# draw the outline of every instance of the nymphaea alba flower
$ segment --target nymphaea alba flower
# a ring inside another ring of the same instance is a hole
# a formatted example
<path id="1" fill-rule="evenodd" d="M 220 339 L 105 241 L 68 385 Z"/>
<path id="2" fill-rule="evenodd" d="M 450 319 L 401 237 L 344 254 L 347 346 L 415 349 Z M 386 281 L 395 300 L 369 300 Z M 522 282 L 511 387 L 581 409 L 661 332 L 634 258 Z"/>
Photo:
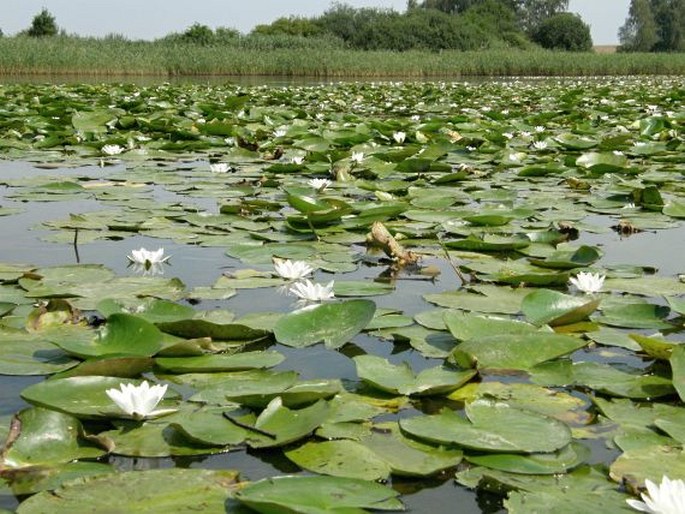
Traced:
<path id="1" fill-rule="evenodd" d="M 548 145 L 548 143 L 544 141 L 536 141 L 532 143 L 532 147 L 537 150 L 542 150 L 547 149 Z"/>
<path id="2" fill-rule="evenodd" d="M 579 290 L 587 294 L 593 294 L 599 292 L 602 288 L 606 276 L 599 273 L 581 272 L 575 277 L 571 277 L 569 282 Z"/>
<path id="3" fill-rule="evenodd" d="M 332 183 L 332 181 L 328 179 L 315 178 L 309 180 L 308 183 L 309 186 L 319 191 L 323 191 L 329 187 Z"/>
<path id="4" fill-rule="evenodd" d="M 352 152 L 350 159 L 353 163 L 360 164 L 361 164 L 364 158 L 364 153 L 362 152 Z"/>
<path id="5" fill-rule="evenodd" d="M 295 261 L 279 259 L 274 259 L 274 267 L 276 272 L 279 276 L 288 280 L 299 280 L 313 273 L 314 272 L 314 268 L 304 261 Z"/>
<path id="6" fill-rule="evenodd" d="M 126 256 L 131 263 L 145 266 L 147 268 L 166 262 L 171 256 L 164 257 L 164 248 L 159 248 L 154 251 L 148 250 L 144 248 L 139 248 L 141 249 L 131 251 L 131 255 Z"/>
<path id="7" fill-rule="evenodd" d="M 643 501 L 632 499 L 626 500 L 631 507 L 639 511 L 654 514 L 680 514 L 685 513 L 685 481 L 678 479 L 672 480 L 663 475 L 661 484 L 657 484 L 647 479 L 645 483 L 647 489 L 647 493 L 642 493 L 641 497 Z"/>
<path id="8" fill-rule="evenodd" d="M 297 165 L 302 165 L 304 162 L 304 157 L 300 156 L 295 156 L 291 158 L 291 163 Z"/>
<path id="9" fill-rule="evenodd" d="M 300 300 L 308 302 L 318 302 L 332 299 L 335 297 L 333 292 L 334 280 L 324 285 L 316 283 L 312 283 L 309 279 L 304 281 L 296 282 L 288 290 L 291 295 L 297 296 Z"/>
<path id="10" fill-rule="evenodd" d="M 229 164 L 220 162 L 218 163 L 210 163 L 209 167 L 211 172 L 216 173 L 227 173 L 230 169 L 230 168 Z"/>
<path id="11" fill-rule="evenodd" d="M 112 156 L 121 154 L 124 150 L 124 148 L 116 144 L 105 144 L 101 149 L 102 154 L 109 156 Z"/>
<path id="12" fill-rule="evenodd" d="M 167 385 L 155 385 L 151 386 L 147 381 L 143 381 L 138 387 L 132 383 L 121 384 L 119 389 L 112 388 L 105 391 L 108 397 L 127 415 L 137 419 L 141 419 L 152 416 L 157 416 L 175 411 L 172 409 L 166 409 L 154 410 L 163 397 L 167 389 Z"/>
<path id="13" fill-rule="evenodd" d="M 393 133 L 393 137 L 394 141 L 398 144 L 402 144 L 405 141 L 406 137 L 406 133 L 401 131 L 398 131 Z"/>

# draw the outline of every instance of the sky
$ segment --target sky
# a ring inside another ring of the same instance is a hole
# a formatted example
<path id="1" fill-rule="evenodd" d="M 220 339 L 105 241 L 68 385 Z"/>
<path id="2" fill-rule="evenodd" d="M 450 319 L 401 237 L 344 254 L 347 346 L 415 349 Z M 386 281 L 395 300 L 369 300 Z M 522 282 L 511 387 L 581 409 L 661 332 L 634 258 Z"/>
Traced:
<path id="1" fill-rule="evenodd" d="M 327 0 L 250 0 L 246 2 L 235 0 L 143 0 L 3 0 L 7 3 L 0 12 L 0 28 L 6 35 L 14 34 L 28 27 L 33 17 L 43 8 L 47 8 L 55 17 L 58 25 L 69 33 L 74 33 L 85 36 L 102 36 L 114 33 L 123 35 L 131 39 L 154 39 L 172 32 L 179 32 L 196 22 L 215 28 L 220 26 L 233 27 L 247 34 L 256 24 L 267 24 L 279 17 L 291 15 L 312 16 L 320 14 L 331 5 Z M 599 45 L 616 44 L 618 28 L 623 24 L 627 15 L 630 0 L 570 0 L 569 11 L 580 14 L 584 21 L 590 25 L 594 44 Z M 347 0 L 343 2 L 356 7 L 383 7 L 403 11 L 406 6 L 406 0 Z"/>

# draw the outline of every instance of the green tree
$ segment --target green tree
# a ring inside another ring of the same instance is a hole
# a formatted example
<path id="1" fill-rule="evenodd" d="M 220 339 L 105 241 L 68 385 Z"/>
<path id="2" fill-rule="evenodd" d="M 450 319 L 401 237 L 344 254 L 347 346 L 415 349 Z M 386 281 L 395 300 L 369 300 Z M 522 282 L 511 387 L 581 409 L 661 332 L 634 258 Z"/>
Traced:
<path id="1" fill-rule="evenodd" d="M 592 41 L 589 27 L 578 15 L 570 13 L 561 13 L 550 17 L 543 21 L 535 30 L 532 35 L 533 41 L 548 49 L 571 51 L 589 51 L 592 47 Z"/>
<path id="2" fill-rule="evenodd" d="M 497 0 L 498 3 L 514 11 L 518 20 L 520 27 L 526 31 L 531 32 L 546 19 L 557 14 L 564 12 L 568 9 L 569 0 Z M 460 14 L 488 2 L 488 0 L 424 0 L 420 7 L 434 9 L 453 14 Z"/>
<path id="3" fill-rule="evenodd" d="M 657 29 L 658 40 L 654 46 L 654 51 L 677 51 L 682 50 L 685 42 L 683 33 L 685 21 L 685 0 L 652 0 L 652 10 Z"/>
<path id="4" fill-rule="evenodd" d="M 622 46 L 622 50 L 647 52 L 651 51 L 659 40 L 656 22 L 650 0 L 631 0 L 628 17 L 626 21 L 619 31 L 619 39 Z"/>
<path id="5" fill-rule="evenodd" d="M 198 23 L 195 23 L 187 28 L 182 36 L 182 40 L 185 42 L 206 46 L 214 43 L 215 35 L 213 31 L 209 26 Z"/>
<path id="6" fill-rule="evenodd" d="M 45 7 L 42 11 L 33 18 L 31 26 L 26 33 L 28 36 L 35 37 L 56 36 L 59 31 L 55 18 Z"/>
<path id="7" fill-rule="evenodd" d="M 522 28 L 527 32 L 532 34 L 544 21 L 556 15 L 567 11 L 570 0 L 516 0 L 515 10 Z"/>
<path id="8" fill-rule="evenodd" d="M 282 17 L 277 19 L 269 25 L 258 25 L 253 29 L 253 33 L 258 34 L 268 35 L 285 34 L 294 36 L 311 37 L 320 35 L 324 30 L 312 20 L 307 18 L 291 16 L 292 17 Z"/>

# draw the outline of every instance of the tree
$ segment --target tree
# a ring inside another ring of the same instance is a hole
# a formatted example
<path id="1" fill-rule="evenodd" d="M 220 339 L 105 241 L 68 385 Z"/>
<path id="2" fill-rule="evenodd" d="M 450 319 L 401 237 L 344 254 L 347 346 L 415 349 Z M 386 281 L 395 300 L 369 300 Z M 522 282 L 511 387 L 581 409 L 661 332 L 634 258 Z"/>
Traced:
<path id="1" fill-rule="evenodd" d="M 214 43 L 215 36 L 213 30 L 205 24 L 195 23 L 186 29 L 182 36 L 183 41 L 204 46 Z"/>
<path id="2" fill-rule="evenodd" d="M 625 23 L 619 30 L 619 38 L 623 50 L 648 52 L 652 50 L 658 39 L 656 22 L 652 10 L 650 0 L 631 0 L 631 3 L 628 16 Z"/>
<path id="3" fill-rule="evenodd" d="M 520 27 L 524 30 L 530 33 L 547 18 L 566 11 L 570 0 L 497 0 L 498 3 L 514 11 L 516 14 Z M 431 9 L 435 9 L 452 14 L 460 14 L 485 3 L 489 0 L 424 0 L 420 7 Z"/>
<path id="4" fill-rule="evenodd" d="M 589 51 L 592 47 L 592 41 L 589 27 L 578 15 L 570 13 L 560 13 L 548 18 L 539 25 L 532 34 L 533 41 L 548 49 L 572 51 Z"/>
<path id="5" fill-rule="evenodd" d="M 54 17 L 45 7 L 42 11 L 33 18 L 31 26 L 26 32 L 27 36 L 36 37 L 54 36 L 58 34 L 59 30 Z"/>
<path id="6" fill-rule="evenodd" d="M 567 11 L 570 0 L 515 0 L 515 11 L 522 29 L 531 34 L 546 20 L 556 15 Z"/>

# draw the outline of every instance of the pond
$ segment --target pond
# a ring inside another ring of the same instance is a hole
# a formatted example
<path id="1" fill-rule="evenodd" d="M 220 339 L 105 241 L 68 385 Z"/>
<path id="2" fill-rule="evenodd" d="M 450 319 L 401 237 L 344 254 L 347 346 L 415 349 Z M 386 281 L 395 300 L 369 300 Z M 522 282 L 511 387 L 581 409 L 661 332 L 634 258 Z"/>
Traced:
<path id="1" fill-rule="evenodd" d="M 0 84 L 0 344 L 0 436 L 9 438 L 0 463 L 0 510 L 74 512 L 125 497 L 125 510 L 134 511 L 152 498 L 157 510 L 193 508 L 208 512 L 265 512 L 275 504 L 300 512 L 319 512 L 343 504 L 366 511 L 407 509 L 412 512 L 630 512 L 625 500 L 635 497 L 646 479 L 685 478 L 682 451 L 685 285 L 682 258 L 685 248 L 683 169 L 685 141 L 682 79 L 623 79 L 466 83 L 418 82 L 263 85 L 213 84 Z M 168 386 L 158 414 L 127 413 L 105 391 L 144 380 Z M 279 276 L 274 263 L 306 261 L 303 277 L 313 284 Z M 135 263 L 138 249 L 164 249 L 165 261 L 152 256 Z M 331 299 L 298 300 L 297 290 L 312 299 L 316 283 Z"/>

